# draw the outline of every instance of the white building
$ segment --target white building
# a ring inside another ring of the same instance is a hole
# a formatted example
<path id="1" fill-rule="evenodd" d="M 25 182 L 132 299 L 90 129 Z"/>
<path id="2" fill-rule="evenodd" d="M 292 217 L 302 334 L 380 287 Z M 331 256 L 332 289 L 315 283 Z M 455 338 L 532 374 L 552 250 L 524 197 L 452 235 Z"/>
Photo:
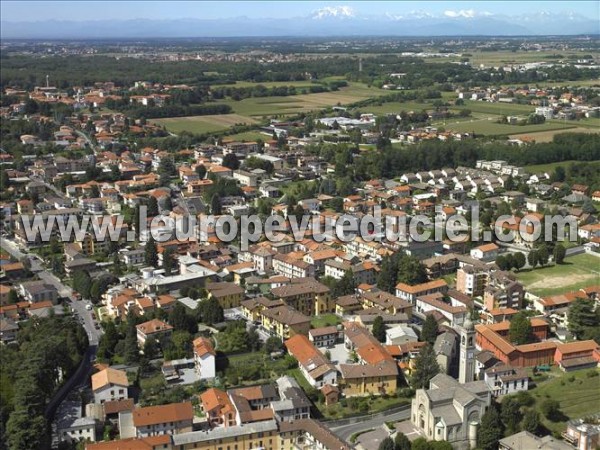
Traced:
<path id="1" fill-rule="evenodd" d="M 214 379 L 216 375 L 216 371 L 215 366 L 216 366 L 215 357 L 216 355 L 211 342 L 207 338 L 199 337 L 193 341 L 193 348 L 195 368 L 201 379 Z"/>
<path id="2" fill-rule="evenodd" d="M 412 402 L 411 413 L 411 422 L 422 434 L 428 440 L 445 440 L 451 443 L 454 449 L 465 450 L 476 446 L 477 431 L 482 417 L 486 410 L 491 405 L 491 393 L 485 381 L 478 381 L 462 384 L 450 376 L 443 374 L 438 374 L 430 382 L 430 389 L 418 389 Z"/>
<path id="3" fill-rule="evenodd" d="M 92 375 L 91 380 L 95 403 L 101 404 L 107 401 L 114 401 L 126 399 L 128 398 L 128 391 L 129 383 L 126 372 L 108 367 L 105 369 Z"/>
<path id="4" fill-rule="evenodd" d="M 511 394 L 521 391 L 527 391 L 529 378 L 526 371 L 521 368 L 516 368 L 502 363 L 498 363 L 484 372 L 484 380 L 489 387 L 493 395 L 495 396 Z"/>
<path id="5" fill-rule="evenodd" d="M 415 332 L 411 327 L 403 325 L 398 325 L 391 328 L 386 329 L 386 345 L 401 345 L 410 342 L 418 342 L 418 337 Z"/>

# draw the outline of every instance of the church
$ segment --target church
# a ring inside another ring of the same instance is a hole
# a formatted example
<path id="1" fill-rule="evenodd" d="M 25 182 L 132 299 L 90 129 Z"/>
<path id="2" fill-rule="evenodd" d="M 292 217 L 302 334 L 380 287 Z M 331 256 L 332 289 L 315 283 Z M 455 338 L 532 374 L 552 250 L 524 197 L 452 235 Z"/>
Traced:
<path id="1" fill-rule="evenodd" d="M 415 397 L 412 401 L 411 416 L 411 422 L 429 440 L 445 440 L 451 443 L 455 449 L 467 449 L 476 447 L 477 431 L 481 418 L 491 403 L 491 392 L 485 381 L 475 381 L 475 366 L 474 353 L 475 349 L 474 334 L 474 326 L 470 320 L 466 320 L 463 327 L 459 327 L 460 335 L 460 357 L 459 378 L 460 382 L 446 374 L 438 374 L 432 379 L 428 390 L 422 389 L 417 390 Z"/>

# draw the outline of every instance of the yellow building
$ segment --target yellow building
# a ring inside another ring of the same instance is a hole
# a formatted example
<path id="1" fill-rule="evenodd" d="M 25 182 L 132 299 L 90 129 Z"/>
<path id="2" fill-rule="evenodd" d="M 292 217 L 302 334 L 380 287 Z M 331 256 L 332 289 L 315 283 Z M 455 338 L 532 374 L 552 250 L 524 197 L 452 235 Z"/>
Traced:
<path id="1" fill-rule="evenodd" d="M 298 334 L 307 335 L 310 328 L 310 317 L 304 315 L 287 305 L 280 306 L 263 310 L 260 315 L 262 324 L 265 329 L 284 340 L 286 340 Z"/>
<path id="2" fill-rule="evenodd" d="M 257 297 L 251 299 L 245 300 L 241 302 L 241 310 L 243 315 L 250 321 L 254 322 L 258 321 L 262 321 L 262 312 L 267 309 L 276 307 L 281 306 L 285 304 L 282 300 L 272 300 L 265 297 Z"/>
<path id="3" fill-rule="evenodd" d="M 244 295 L 244 289 L 234 283 L 226 282 L 222 282 L 218 283 L 209 283 L 206 288 L 209 293 L 209 298 L 216 298 L 223 309 L 238 308 L 240 305 Z"/>
<path id="4" fill-rule="evenodd" d="M 329 288 L 325 285 L 316 281 L 314 278 L 303 278 L 301 279 L 292 279 L 291 284 L 286 285 L 275 288 L 271 291 L 274 296 L 281 299 L 288 305 L 292 307 L 301 313 L 310 316 L 335 312 L 335 303 L 331 296 Z"/>
<path id="5" fill-rule="evenodd" d="M 365 364 L 341 364 L 340 367 L 341 378 L 338 382 L 342 392 L 345 397 L 371 395 L 389 395 L 395 392 L 397 388 L 398 372 L 397 364 L 393 361 L 384 361 L 375 365 Z"/>

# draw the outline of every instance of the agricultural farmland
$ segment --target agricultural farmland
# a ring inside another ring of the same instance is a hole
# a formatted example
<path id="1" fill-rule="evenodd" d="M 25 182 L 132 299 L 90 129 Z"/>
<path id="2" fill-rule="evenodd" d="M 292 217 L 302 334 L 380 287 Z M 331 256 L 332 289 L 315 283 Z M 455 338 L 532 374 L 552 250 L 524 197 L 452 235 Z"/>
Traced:
<path id="1" fill-rule="evenodd" d="M 153 122 L 166 127 L 169 132 L 176 133 L 186 131 L 194 133 L 207 133 L 221 131 L 231 127 L 237 124 L 254 124 L 258 122 L 255 119 L 237 114 L 224 114 L 222 115 L 210 115 L 182 117 L 159 119 L 154 120 Z"/>

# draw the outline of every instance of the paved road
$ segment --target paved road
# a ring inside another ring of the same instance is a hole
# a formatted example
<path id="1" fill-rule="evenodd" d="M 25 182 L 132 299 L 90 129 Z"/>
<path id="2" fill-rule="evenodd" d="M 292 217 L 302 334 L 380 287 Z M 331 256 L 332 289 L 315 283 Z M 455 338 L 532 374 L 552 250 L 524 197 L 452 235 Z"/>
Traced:
<path id="1" fill-rule="evenodd" d="M 348 441 L 352 435 L 356 433 L 370 430 L 380 426 L 386 422 L 395 422 L 405 420 L 410 417 L 410 405 L 406 405 L 406 409 L 390 414 L 385 412 L 376 414 L 371 416 L 367 419 L 359 422 L 330 428 L 333 432 L 343 440 Z"/>
<path id="2" fill-rule="evenodd" d="M 60 279 L 44 268 L 41 260 L 37 255 L 26 253 L 21 249 L 12 241 L 5 238 L 0 238 L 0 242 L 3 249 L 4 249 L 14 257 L 20 260 L 24 258 L 28 258 L 31 264 L 31 271 L 35 273 L 40 279 L 55 287 L 61 297 L 68 299 L 68 305 L 72 307 L 74 314 L 82 319 L 82 324 L 88 335 L 90 347 L 98 344 L 102 331 L 95 328 L 95 323 L 92 317 L 93 310 L 86 309 L 91 307 L 91 302 L 83 300 L 77 301 L 73 295 L 72 289 L 68 286 L 64 285 Z"/>

